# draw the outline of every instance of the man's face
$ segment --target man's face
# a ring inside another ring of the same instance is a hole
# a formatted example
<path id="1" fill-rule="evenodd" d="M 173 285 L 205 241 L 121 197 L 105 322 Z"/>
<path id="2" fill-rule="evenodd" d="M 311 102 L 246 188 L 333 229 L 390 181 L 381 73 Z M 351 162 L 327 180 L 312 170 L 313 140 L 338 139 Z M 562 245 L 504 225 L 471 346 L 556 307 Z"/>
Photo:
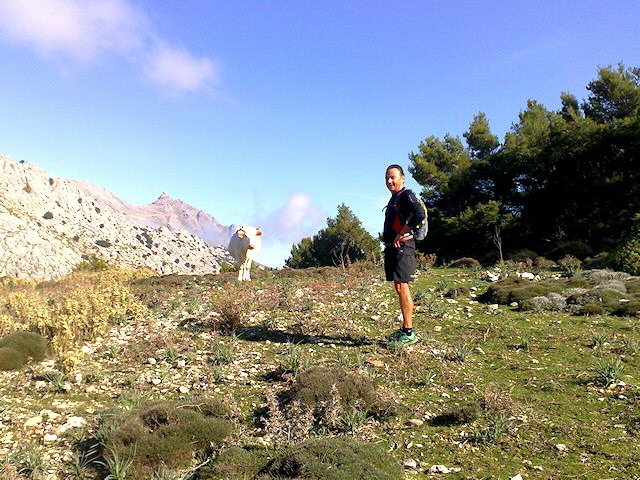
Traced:
<path id="1" fill-rule="evenodd" d="M 387 170 L 385 177 L 387 187 L 392 194 L 394 194 L 398 192 L 404 188 L 404 177 L 397 168 L 392 168 Z"/>

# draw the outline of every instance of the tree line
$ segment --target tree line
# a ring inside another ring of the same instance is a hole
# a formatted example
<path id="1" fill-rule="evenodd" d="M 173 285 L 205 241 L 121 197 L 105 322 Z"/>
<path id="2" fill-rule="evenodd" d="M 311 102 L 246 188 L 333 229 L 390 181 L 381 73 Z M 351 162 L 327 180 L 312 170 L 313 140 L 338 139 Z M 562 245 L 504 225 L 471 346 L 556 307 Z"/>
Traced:
<path id="1" fill-rule="evenodd" d="M 429 210 L 429 237 L 418 247 L 445 260 L 471 255 L 486 263 L 525 249 L 553 259 L 569 253 L 582 258 L 604 251 L 613 251 L 639 231 L 640 221 L 640 68 L 626 68 L 622 63 L 615 67 L 600 67 L 596 78 L 587 84 L 588 97 L 580 102 L 572 93 L 561 92 L 561 109 L 554 111 L 531 99 L 502 141 L 492 133 L 486 116 L 482 111 L 475 115 L 463 137 L 446 134 L 442 139 L 431 135 L 421 142 L 417 152 L 409 152 L 409 172 L 422 188 L 421 195 Z M 366 232 L 348 207 L 343 204 L 338 207 L 338 216 L 327 220 L 327 228 L 293 246 L 287 265 L 294 268 L 324 265 L 337 265 L 379 255 L 380 243 Z"/>
<path id="2" fill-rule="evenodd" d="M 531 99 L 501 143 L 491 131 L 485 113 L 476 114 L 463 136 L 466 146 L 460 138 L 447 135 L 441 140 L 432 136 L 420 143 L 418 152 L 409 154 L 409 171 L 423 188 L 421 195 L 430 210 L 430 237 L 426 248 L 442 257 L 473 256 L 486 257 L 488 252 L 497 253 L 497 240 L 509 252 L 526 249 L 552 257 L 571 249 L 578 255 L 611 250 L 620 244 L 632 231 L 636 214 L 640 211 L 640 188 L 638 163 L 640 158 L 640 68 L 625 68 L 621 65 L 599 68 L 598 77 L 587 84 L 588 98 L 580 102 L 571 93 L 561 93 L 561 110 L 552 111 Z"/>

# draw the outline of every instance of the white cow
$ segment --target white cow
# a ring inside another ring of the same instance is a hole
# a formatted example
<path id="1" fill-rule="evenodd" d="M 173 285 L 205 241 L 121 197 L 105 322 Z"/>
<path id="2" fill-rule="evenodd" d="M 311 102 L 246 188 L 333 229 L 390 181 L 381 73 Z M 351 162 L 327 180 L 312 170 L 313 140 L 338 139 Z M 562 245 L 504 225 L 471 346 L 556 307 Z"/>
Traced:
<path id="1" fill-rule="evenodd" d="M 238 281 L 250 281 L 250 276 L 251 264 L 253 260 L 258 254 L 261 248 L 261 239 L 262 233 L 259 228 L 244 224 L 234 233 L 229 242 L 228 250 L 240 266 L 238 277 Z"/>

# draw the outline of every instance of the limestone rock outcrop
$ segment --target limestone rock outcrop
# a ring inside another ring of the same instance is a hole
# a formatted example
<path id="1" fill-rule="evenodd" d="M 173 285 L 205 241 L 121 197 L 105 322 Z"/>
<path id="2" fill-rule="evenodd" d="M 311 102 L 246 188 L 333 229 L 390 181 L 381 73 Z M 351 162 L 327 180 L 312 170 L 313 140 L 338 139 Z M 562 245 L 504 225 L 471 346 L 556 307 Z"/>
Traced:
<path id="1" fill-rule="evenodd" d="M 150 267 L 159 274 L 179 273 L 188 274 L 219 273 L 221 263 L 234 261 L 222 245 L 213 246 L 193 233 L 144 220 L 144 215 L 135 216 L 143 207 L 133 207 L 110 193 L 87 182 L 71 180 L 47 174 L 37 164 L 12 161 L 9 157 L 0 155 L 0 276 L 36 278 L 56 278 L 70 273 L 77 264 L 93 256 L 105 260 L 108 264 L 126 268 Z M 225 242 L 225 233 L 233 227 L 219 227 L 222 232 L 220 243 Z M 183 203 L 182 208 L 193 208 Z"/>

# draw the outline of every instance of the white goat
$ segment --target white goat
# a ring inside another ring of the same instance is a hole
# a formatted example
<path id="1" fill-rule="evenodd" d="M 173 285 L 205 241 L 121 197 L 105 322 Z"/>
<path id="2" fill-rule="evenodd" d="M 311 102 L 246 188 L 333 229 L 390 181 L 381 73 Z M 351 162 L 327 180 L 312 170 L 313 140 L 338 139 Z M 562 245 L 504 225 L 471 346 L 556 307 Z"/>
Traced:
<path id="1" fill-rule="evenodd" d="M 244 224 L 234 233 L 229 242 L 228 250 L 240 266 L 238 277 L 238 281 L 250 281 L 250 276 L 251 264 L 253 260 L 258 254 L 261 248 L 261 239 L 262 233 L 259 228 Z"/>

